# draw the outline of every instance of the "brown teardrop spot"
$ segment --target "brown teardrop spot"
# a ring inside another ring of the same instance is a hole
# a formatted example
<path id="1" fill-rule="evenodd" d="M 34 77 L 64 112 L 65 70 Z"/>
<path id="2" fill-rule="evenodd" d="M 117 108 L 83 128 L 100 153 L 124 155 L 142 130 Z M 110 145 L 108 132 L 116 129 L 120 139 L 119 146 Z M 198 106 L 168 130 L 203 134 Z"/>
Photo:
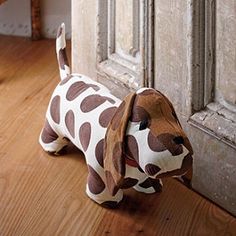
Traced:
<path id="1" fill-rule="evenodd" d="M 100 193 L 105 189 L 105 185 L 103 181 L 97 172 L 89 165 L 88 166 L 89 173 L 88 178 L 88 184 L 89 190 L 92 191 L 90 192 L 94 194 L 98 194 Z"/>
<path id="2" fill-rule="evenodd" d="M 86 122 L 82 124 L 79 130 L 79 135 L 80 141 L 84 151 L 86 151 L 89 145 L 90 140 L 91 136 L 91 124 L 88 122 Z"/>
<path id="3" fill-rule="evenodd" d="M 74 128 L 75 124 L 75 119 L 74 112 L 71 110 L 69 110 L 66 114 L 65 119 L 65 123 L 68 130 L 70 134 L 74 139 L 75 135 L 75 129 L 74 131 L 75 127 Z"/>
<path id="4" fill-rule="evenodd" d="M 95 148 L 95 156 L 97 160 L 101 167 L 104 167 L 103 161 L 104 145 L 104 139 L 103 139 L 101 140 L 97 143 L 97 144 Z"/>
<path id="5" fill-rule="evenodd" d="M 54 97 L 51 102 L 50 109 L 50 113 L 53 121 L 58 124 L 60 123 L 60 96 L 58 95 Z"/>
<path id="6" fill-rule="evenodd" d="M 116 110 L 117 110 L 117 107 L 111 107 L 106 109 L 100 114 L 99 119 L 99 123 L 102 127 L 106 128 L 114 115 Z"/>
<path id="7" fill-rule="evenodd" d="M 45 123 L 41 136 L 42 141 L 47 144 L 48 143 L 50 143 L 54 141 L 58 138 L 58 136 L 51 127 L 47 120 L 46 119 Z"/>
<path id="8" fill-rule="evenodd" d="M 103 97 L 99 95 L 95 94 L 93 95 L 91 95 L 85 98 L 82 102 L 80 106 L 82 112 L 86 113 L 87 112 L 91 112 L 89 111 L 93 110 L 106 101 L 106 98 Z"/>

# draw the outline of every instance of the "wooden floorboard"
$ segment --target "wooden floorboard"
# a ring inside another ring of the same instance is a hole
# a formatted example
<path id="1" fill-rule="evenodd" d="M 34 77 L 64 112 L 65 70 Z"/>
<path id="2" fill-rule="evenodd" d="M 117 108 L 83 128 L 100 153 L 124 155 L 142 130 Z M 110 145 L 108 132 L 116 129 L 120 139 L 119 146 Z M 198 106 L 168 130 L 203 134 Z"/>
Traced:
<path id="1" fill-rule="evenodd" d="M 56 158 L 49 156 L 43 151 L 38 143 L 38 137 L 43 124 L 46 108 L 53 89 L 59 81 L 59 77 L 54 46 L 54 40 L 30 41 L 29 39 L 0 36 L 0 235 L 27 235 L 31 236 L 42 235 L 119 235 L 161 235 L 174 236 L 205 235 L 209 236 L 236 235 L 236 219 L 220 208 L 196 193 L 188 189 L 178 182 L 172 179 L 165 179 L 162 195 L 147 195 L 136 192 L 132 189 L 125 191 L 125 198 L 119 209 L 113 210 L 105 209 L 94 203 L 87 197 L 84 190 L 87 176 L 87 168 L 82 153 L 71 146 L 67 155 Z"/>

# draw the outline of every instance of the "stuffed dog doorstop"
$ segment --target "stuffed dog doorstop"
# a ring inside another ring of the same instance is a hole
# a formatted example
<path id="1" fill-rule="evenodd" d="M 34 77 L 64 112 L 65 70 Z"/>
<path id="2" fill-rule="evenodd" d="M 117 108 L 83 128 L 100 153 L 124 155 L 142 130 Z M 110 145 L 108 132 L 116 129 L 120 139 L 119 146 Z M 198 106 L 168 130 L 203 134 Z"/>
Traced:
<path id="1" fill-rule="evenodd" d="M 126 96 L 123 101 L 112 95 L 106 87 L 81 74 L 71 74 L 65 50 L 65 28 L 63 23 L 59 28 L 56 43 L 56 49 L 60 72 L 61 80 L 53 92 L 46 114 L 46 120 L 39 139 L 40 143 L 45 151 L 58 155 L 71 142 L 84 153 L 88 169 L 88 175 L 86 187 L 86 192 L 89 197 L 99 204 L 109 207 L 115 207 L 123 198 L 123 189 L 132 187 L 138 191 L 146 193 L 161 192 L 162 188 L 161 178 L 174 176 L 182 177 L 183 180 L 190 180 L 193 153 L 191 145 L 181 126 L 171 102 L 160 92 L 151 88 L 142 88 Z"/>

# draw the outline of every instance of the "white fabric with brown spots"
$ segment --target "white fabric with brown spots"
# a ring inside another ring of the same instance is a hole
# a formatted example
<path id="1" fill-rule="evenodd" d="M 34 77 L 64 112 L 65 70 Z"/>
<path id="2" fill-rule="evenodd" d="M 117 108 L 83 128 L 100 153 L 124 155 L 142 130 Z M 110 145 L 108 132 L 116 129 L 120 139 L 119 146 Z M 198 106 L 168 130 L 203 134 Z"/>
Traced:
<path id="1" fill-rule="evenodd" d="M 57 55 L 61 78 L 60 82 L 53 92 L 47 111 L 45 124 L 40 135 L 39 141 L 44 150 L 55 155 L 60 155 L 70 141 L 84 153 L 89 171 L 86 188 L 86 192 L 89 197 L 99 204 L 109 207 L 115 207 L 123 198 L 123 189 L 133 187 L 138 191 L 146 193 L 161 192 L 162 188 L 161 178 L 172 176 L 183 176 L 183 180 L 188 178 L 186 173 L 190 173 L 192 164 L 192 148 L 180 125 L 177 117 L 169 100 L 158 91 L 148 88 L 143 88 L 125 98 L 123 102 L 111 94 L 106 87 L 83 75 L 77 74 L 71 74 L 65 52 L 64 23 L 58 30 L 57 43 Z M 115 134 L 120 127 L 123 123 L 123 130 L 121 134 Z M 109 141 L 111 132 L 113 139 Z M 127 117 L 123 117 L 125 112 Z"/>

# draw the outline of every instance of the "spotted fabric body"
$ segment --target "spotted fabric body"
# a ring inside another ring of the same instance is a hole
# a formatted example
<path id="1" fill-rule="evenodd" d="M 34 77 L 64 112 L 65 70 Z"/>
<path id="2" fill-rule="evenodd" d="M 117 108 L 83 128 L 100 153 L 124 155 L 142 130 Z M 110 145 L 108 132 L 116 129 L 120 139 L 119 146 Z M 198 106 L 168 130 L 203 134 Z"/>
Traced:
<path id="1" fill-rule="evenodd" d="M 60 155 L 70 141 L 84 153 L 88 169 L 88 175 L 86 189 L 87 195 L 97 203 L 107 207 L 114 207 L 123 199 L 123 189 L 133 187 L 138 191 L 146 193 L 161 192 L 162 188 L 161 178 L 173 176 L 183 176 L 185 180 L 191 175 L 192 157 L 193 151 L 190 143 L 182 129 L 172 105 L 164 95 L 154 89 L 142 88 L 135 93 L 131 93 L 122 101 L 111 94 L 106 87 L 81 74 L 70 74 L 65 52 L 64 31 L 64 24 L 59 28 L 57 40 L 57 55 L 61 78 L 60 82 L 53 92 L 47 111 L 45 124 L 40 135 L 39 141 L 44 150 L 55 155 Z"/>

